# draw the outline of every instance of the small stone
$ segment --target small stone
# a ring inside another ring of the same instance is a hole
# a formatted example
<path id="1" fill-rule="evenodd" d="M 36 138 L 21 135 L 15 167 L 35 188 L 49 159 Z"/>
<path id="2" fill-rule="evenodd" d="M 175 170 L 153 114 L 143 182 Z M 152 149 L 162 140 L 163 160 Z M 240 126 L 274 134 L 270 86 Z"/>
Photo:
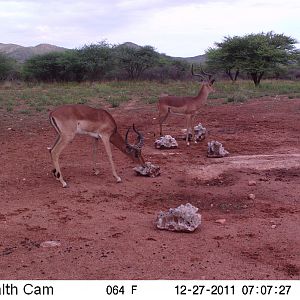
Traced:
<path id="1" fill-rule="evenodd" d="M 57 247 L 61 245 L 61 243 L 57 241 L 47 241 L 43 242 L 39 245 L 44 248 Z"/>
<path id="2" fill-rule="evenodd" d="M 254 180 L 249 180 L 248 185 L 251 186 L 256 186 L 256 181 Z"/>
<path id="3" fill-rule="evenodd" d="M 214 222 L 217 223 L 224 225 L 226 223 L 226 219 L 219 219 Z"/>
<path id="4" fill-rule="evenodd" d="M 248 197 L 249 200 L 254 200 L 256 198 L 255 194 L 249 194 Z"/>
<path id="5" fill-rule="evenodd" d="M 274 229 L 278 226 L 275 224 L 274 224 L 270 226 L 272 227 L 270 228 Z"/>

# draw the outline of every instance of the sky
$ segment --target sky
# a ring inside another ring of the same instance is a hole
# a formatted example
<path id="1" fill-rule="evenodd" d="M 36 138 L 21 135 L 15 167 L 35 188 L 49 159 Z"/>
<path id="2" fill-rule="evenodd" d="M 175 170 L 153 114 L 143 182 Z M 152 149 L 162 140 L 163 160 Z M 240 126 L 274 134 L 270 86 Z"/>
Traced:
<path id="1" fill-rule="evenodd" d="M 215 42 L 221 42 L 225 36 L 241 36 L 247 34 L 273 31 L 277 33 L 293 37 L 300 43 L 300 0 L 182 0 L 167 1 L 157 0 L 87 0 L 83 1 L 75 0 L 48 0 L 34 1 L 26 0 L 4 1 L 0 0 L 0 43 L 11 43 L 26 46 L 33 46 L 43 43 L 47 43 L 68 48 L 77 48 L 106 40 L 109 44 L 121 44 L 125 42 L 132 42 L 142 46 L 151 45 L 159 52 L 172 56 L 185 57 L 190 57 L 205 53 L 208 48 L 213 47 Z M 300 49 L 300 44 L 295 45 Z"/>

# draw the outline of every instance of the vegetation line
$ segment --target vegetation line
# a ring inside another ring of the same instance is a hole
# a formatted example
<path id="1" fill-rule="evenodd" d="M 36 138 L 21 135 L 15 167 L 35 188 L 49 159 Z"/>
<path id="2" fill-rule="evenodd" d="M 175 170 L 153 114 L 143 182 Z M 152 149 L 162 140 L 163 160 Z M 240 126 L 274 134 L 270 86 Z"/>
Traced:
<path id="1" fill-rule="evenodd" d="M 199 83 L 192 81 L 170 81 L 164 84 L 154 81 L 110 81 L 111 82 L 77 83 L 56 83 L 51 84 L 47 83 L 33 84 L 19 83 L 21 84 L 7 83 L 0 85 L 0 112 L 15 112 L 26 114 L 41 112 L 58 105 L 76 103 L 85 103 L 97 107 L 106 106 L 117 107 L 122 104 L 132 100 L 147 104 L 152 104 L 157 102 L 159 95 L 163 93 L 171 95 L 183 95 L 192 96 L 197 94 L 199 89 Z M 209 104 L 232 103 L 237 103 L 246 101 L 252 98 L 258 98 L 267 96 L 276 97 L 280 95 L 285 95 L 289 98 L 300 98 L 300 81 L 265 80 L 257 89 L 250 80 L 242 80 L 233 84 L 228 81 L 220 81 L 215 83 L 216 92 L 209 95 Z"/>

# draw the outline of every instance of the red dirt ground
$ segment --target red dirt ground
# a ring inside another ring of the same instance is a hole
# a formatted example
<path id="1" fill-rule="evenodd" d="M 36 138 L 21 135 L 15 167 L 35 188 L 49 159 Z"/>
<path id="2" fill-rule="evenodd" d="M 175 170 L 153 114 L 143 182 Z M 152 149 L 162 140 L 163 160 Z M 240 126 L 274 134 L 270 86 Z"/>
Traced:
<path id="1" fill-rule="evenodd" d="M 300 138 L 300 100 L 284 98 L 251 100 L 246 103 L 206 106 L 197 119 L 210 131 L 205 141 L 187 147 L 181 137 L 185 122 L 182 116 L 170 116 L 164 128 L 166 134 L 170 134 L 179 140 L 179 149 L 158 151 L 153 145 L 158 132 L 156 105 L 131 104 L 110 110 L 117 121 L 120 132 L 124 135 L 128 126 L 134 122 L 145 136 L 144 158 L 161 167 L 161 176 L 154 178 L 137 177 L 132 169 L 135 165 L 114 147 L 113 154 L 117 170 L 124 182 L 116 184 L 101 143 L 99 154 L 100 175 L 96 176 L 92 174 L 92 139 L 86 136 L 77 137 L 65 150 L 61 158 L 62 171 L 70 187 L 65 189 L 51 175 L 52 166 L 47 148 L 55 142 L 55 132 L 48 122 L 47 113 L 33 116 L 14 114 L 1 110 L 0 135 L 1 170 L 0 177 L 1 205 L 0 218 L 1 237 L 0 244 L 0 279 L 300 279 Z M 202 224 L 194 233 L 177 233 L 155 229 L 154 222 L 158 213 L 188 202 L 197 207 L 202 216 Z M 230 153 L 229 157 L 222 159 L 206 158 L 207 141 L 219 140 Z M 44 241 L 57 241 L 61 245 L 54 247 L 41 247 Z M 222 225 L 214 221 L 225 218 L 226 222 Z M 250 193 L 255 194 L 255 200 L 247 199 Z M 250 187 L 249 182 L 255 180 L 257 184 Z"/>

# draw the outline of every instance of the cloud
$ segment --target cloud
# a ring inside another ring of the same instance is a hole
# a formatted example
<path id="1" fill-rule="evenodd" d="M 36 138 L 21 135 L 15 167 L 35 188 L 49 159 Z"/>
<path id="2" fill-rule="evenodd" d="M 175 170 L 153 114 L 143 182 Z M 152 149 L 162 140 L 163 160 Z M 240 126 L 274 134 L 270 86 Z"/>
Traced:
<path id="1" fill-rule="evenodd" d="M 184 1 L 180 0 L 169 1 L 163 0 L 124 0 L 96 1 L 62 0 L 32 1 L 28 0 L 10 1 L 0 1 L 0 15 L 1 21 L 0 34 L 2 43 L 15 43 L 27 46 L 42 43 L 50 43 L 71 48 L 83 46 L 84 44 L 95 43 L 104 39 L 111 43 L 119 43 L 130 41 L 143 45 L 153 45 L 158 51 L 177 56 L 191 56 L 201 54 L 209 47 L 213 46 L 214 42 L 222 40 L 224 36 L 242 35 L 248 33 L 274 30 L 277 33 L 283 33 L 300 40 L 298 16 L 300 5 L 298 0 L 288 0 L 284 2 L 277 0 L 238 0 L 234 1 L 224 0 L 206 0 L 200 1 L 188 0 Z"/>

